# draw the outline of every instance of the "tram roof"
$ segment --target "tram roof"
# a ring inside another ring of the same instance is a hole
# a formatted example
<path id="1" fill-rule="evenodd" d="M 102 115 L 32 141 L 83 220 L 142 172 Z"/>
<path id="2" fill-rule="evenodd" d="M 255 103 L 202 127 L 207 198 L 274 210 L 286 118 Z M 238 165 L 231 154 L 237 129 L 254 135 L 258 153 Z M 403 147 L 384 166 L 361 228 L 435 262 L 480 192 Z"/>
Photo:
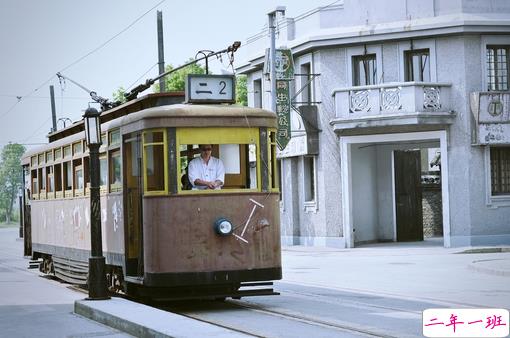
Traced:
<path id="1" fill-rule="evenodd" d="M 184 92 L 164 93 L 149 94 L 106 111 L 101 112 L 101 125 L 103 130 L 136 123 L 142 120 L 177 119 L 181 121 L 180 125 L 192 126 L 197 119 L 203 120 L 220 121 L 210 125 L 220 124 L 226 119 L 248 118 L 259 121 L 265 121 L 261 124 L 273 127 L 276 126 L 276 114 L 267 110 L 237 105 L 217 104 L 186 104 L 180 103 L 184 98 Z M 84 124 L 82 119 L 65 128 L 53 133 L 48 134 L 49 143 L 29 150 L 23 155 L 23 162 L 27 162 L 30 157 L 49 148 L 50 144 L 52 148 L 77 140 L 84 138 Z M 189 117 L 188 123 L 182 121 Z M 259 125 L 255 122 L 252 126 Z"/>

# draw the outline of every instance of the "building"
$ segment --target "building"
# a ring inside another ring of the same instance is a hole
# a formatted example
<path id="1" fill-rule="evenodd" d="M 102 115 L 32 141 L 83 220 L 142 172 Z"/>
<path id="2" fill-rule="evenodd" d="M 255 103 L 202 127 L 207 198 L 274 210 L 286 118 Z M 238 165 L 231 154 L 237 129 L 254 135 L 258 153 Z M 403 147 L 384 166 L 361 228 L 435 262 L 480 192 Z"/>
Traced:
<path id="1" fill-rule="evenodd" d="M 280 152 L 282 193 L 281 212 L 283 244 L 353 247 L 364 243 L 388 241 L 417 241 L 432 236 L 441 237 L 445 247 L 456 246 L 510 244 L 510 2 L 506 0 L 346 0 L 308 12 L 296 18 L 280 18 L 277 30 L 277 48 L 284 46 L 292 50 L 297 75 L 290 85 L 295 96 L 291 120 L 292 137 L 288 146 Z M 245 49 L 245 61 L 238 65 L 238 72 L 248 75 L 249 106 L 270 107 L 270 84 L 264 70 L 264 55 L 270 41 L 265 31 L 248 39 Z"/>

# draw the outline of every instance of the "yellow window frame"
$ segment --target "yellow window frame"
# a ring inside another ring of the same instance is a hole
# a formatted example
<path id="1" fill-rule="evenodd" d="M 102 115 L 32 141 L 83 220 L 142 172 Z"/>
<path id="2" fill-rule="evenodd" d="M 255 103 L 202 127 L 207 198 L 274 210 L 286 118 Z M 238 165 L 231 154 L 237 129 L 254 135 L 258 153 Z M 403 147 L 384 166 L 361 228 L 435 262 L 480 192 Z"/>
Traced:
<path id="1" fill-rule="evenodd" d="M 277 144 L 276 139 L 276 135 L 277 129 L 268 129 L 267 137 L 268 137 L 267 141 L 268 147 L 268 157 L 269 163 L 268 169 L 269 185 L 270 191 L 275 192 L 280 192 L 279 181 L 279 176 L 277 168 L 278 164 L 276 154 L 276 150 Z M 271 135 L 275 136 L 274 137 L 273 142 L 271 139 Z M 273 177 L 274 175 L 275 182 L 273 182 Z"/>
<path id="2" fill-rule="evenodd" d="M 176 131 L 176 146 L 178 150 L 182 144 L 256 144 L 257 172 L 257 189 L 200 190 L 182 190 L 180 184 L 177 184 L 178 188 L 178 193 L 188 194 L 199 193 L 224 193 L 261 191 L 261 168 L 260 151 L 259 128 L 222 127 L 208 127 L 204 128 L 178 128 Z M 180 178 L 183 174 L 179 165 L 177 167 L 177 177 Z M 180 151 L 177 151 L 177 156 L 176 163 L 181 163 Z"/>
<path id="3" fill-rule="evenodd" d="M 168 149 L 167 134 L 166 129 L 162 128 L 158 129 L 152 129 L 146 130 L 142 133 L 143 161 L 143 169 L 144 195 L 150 196 L 167 195 L 169 190 L 168 187 Z M 147 157 L 146 148 L 147 146 L 163 145 L 164 159 L 164 190 L 150 191 L 147 190 L 148 185 L 147 170 Z M 156 133 L 160 131 L 163 135 L 163 142 L 145 142 L 145 136 L 150 133 Z"/>

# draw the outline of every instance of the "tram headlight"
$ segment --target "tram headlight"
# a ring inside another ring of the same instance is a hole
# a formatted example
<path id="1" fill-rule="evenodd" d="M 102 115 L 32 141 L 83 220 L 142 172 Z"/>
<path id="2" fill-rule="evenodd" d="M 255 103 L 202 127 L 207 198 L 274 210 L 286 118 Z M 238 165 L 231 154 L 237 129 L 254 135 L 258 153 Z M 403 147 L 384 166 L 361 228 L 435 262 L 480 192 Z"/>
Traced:
<path id="1" fill-rule="evenodd" d="M 217 234 L 221 236 L 226 236 L 230 235 L 233 231 L 233 227 L 232 223 L 228 220 L 224 218 L 220 218 L 214 222 L 214 229 Z"/>

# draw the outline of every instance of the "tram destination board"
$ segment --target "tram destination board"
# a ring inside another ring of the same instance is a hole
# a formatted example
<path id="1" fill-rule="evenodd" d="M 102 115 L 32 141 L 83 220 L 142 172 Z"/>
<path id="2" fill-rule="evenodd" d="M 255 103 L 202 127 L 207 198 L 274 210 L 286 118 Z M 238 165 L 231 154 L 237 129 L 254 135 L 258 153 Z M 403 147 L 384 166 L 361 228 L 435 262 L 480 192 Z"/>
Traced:
<path id="1" fill-rule="evenodd" d="M 191 74 L 187 76 L 185 95 L 187 103 L 235 103 L 235 77 L 232 75 L 211 75 Z"/>

